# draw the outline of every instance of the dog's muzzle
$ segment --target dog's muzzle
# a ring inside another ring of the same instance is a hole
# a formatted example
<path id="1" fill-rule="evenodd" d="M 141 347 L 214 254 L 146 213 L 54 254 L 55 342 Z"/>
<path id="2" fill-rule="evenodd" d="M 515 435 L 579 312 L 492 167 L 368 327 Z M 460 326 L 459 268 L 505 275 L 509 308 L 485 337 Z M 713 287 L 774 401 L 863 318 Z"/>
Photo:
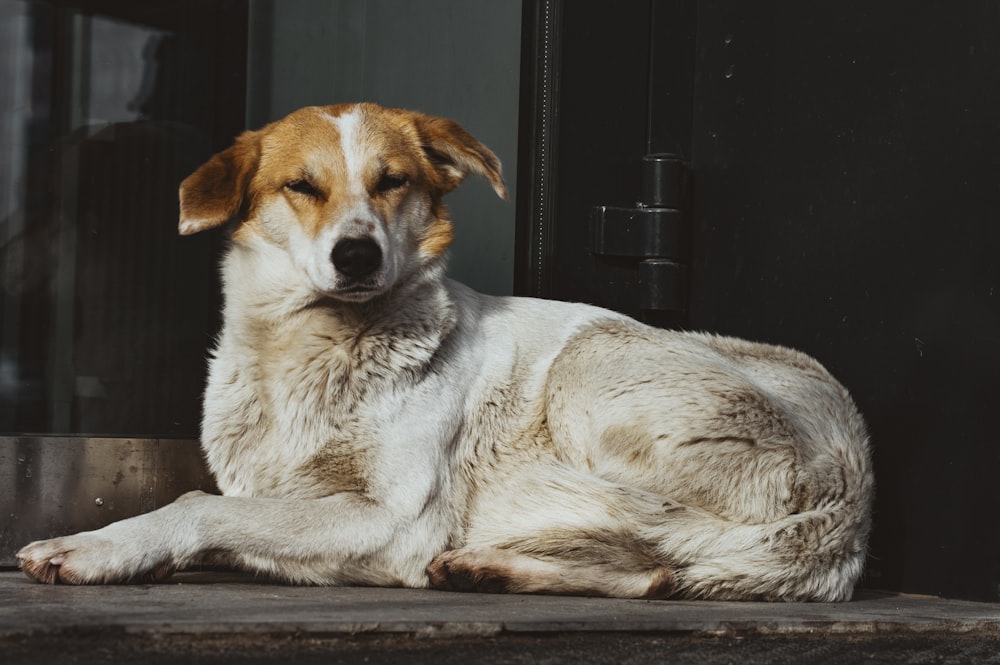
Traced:
<path id="1" fill-rule="evenodd" d="M 362 280 L 370 276 L 382 266 L 382 252 L 378 244 L 372 238 L 362 237 L 360 238 L 349 238 L 338 241 L 331 252 L 330 258 L 334 266 L 339 273 L 353 280 Z"/>

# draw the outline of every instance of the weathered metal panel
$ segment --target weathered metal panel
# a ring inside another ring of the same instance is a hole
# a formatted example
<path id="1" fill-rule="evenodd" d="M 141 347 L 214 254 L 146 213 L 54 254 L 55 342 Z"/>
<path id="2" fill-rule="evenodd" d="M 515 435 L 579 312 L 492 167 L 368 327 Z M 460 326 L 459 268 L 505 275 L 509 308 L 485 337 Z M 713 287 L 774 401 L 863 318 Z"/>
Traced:
<path id="1" fill-rule="evenodd" d="M 0 437 L 0 566 L 16 565 L 15 554 L 20 547 L 34 540 L 99 528 L 112 522 L 156 509 L 172 501 L 185 492 L 196 489 L 215 493 L 215 484 L 205 464 L 197 441 L 125 438 L 13 437 Z"/>

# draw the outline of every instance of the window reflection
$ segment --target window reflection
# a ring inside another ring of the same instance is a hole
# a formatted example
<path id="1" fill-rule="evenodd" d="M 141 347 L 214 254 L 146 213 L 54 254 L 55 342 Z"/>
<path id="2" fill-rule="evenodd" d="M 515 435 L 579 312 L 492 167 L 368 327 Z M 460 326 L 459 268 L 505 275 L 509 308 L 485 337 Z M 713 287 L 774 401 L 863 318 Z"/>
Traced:
<path id="1" fill-rule="evenodd" d="M 205 354 L 218 323 L 213 235 L 180 239 L 176 234 L 178 181 L 241 129 L 244 110 L 246 12 L 239 2 L 38 2 L 0 0 L 0 72 L 3 114 L 0 141 L 0 432 L 181 437 L 197 436 Z M 232 40 L 237 47 L 233 56 L 220 56 L 220 48 Z"/>

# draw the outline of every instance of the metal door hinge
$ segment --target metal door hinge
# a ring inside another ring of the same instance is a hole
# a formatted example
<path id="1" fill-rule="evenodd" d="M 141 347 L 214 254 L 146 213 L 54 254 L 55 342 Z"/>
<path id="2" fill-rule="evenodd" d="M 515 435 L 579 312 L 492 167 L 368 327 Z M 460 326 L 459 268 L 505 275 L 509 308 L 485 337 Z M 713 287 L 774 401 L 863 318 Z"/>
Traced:
<path id="1" fill-rule="evenodd" d="M 640 200 L 633 208 L 599 206 L 592 209 L 590 222 L 591 252 L 613 272 L 619 289 L 631 291 L 619 293 L 620 302 L 626 303 L 625 309 L 637 309 L 642 317 L 656 322 L 664 320 L 663 314 L 669 314 L 669 321 L 680 321 L 687 309 L 689 225 L 686 209 L 687 198 L 687 170 L 684 162 L 674 155 L 652 154 L 644 157 L 642 161 Z"/>

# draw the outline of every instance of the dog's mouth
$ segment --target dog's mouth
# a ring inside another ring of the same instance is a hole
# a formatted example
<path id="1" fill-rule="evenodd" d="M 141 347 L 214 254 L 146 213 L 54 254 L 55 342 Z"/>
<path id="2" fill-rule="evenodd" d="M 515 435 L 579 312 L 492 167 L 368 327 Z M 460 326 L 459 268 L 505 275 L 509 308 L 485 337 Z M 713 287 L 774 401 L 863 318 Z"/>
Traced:
<path id="1" fill-rule="evenodd" d="M 350 302 L 364 302 L 380 295 L 385 290 L 380 284 L 366 283 L 355 283 L 338 287 L 327 293 L 328 296 L 338 300 Z"/>
<path id="2" fill-rule="evenodd" d="M 342 275 L 321 274 L 317 277 L 315 273 L 320 271 L 310 270 L 308 265 L 305 271 L 305 282 L 315 296 L 323 300 L 338 301 L 348 303 L 363 303 L 379 296 L 388 290 L 389 283 L 383 270 L 358 278 Z"/>

